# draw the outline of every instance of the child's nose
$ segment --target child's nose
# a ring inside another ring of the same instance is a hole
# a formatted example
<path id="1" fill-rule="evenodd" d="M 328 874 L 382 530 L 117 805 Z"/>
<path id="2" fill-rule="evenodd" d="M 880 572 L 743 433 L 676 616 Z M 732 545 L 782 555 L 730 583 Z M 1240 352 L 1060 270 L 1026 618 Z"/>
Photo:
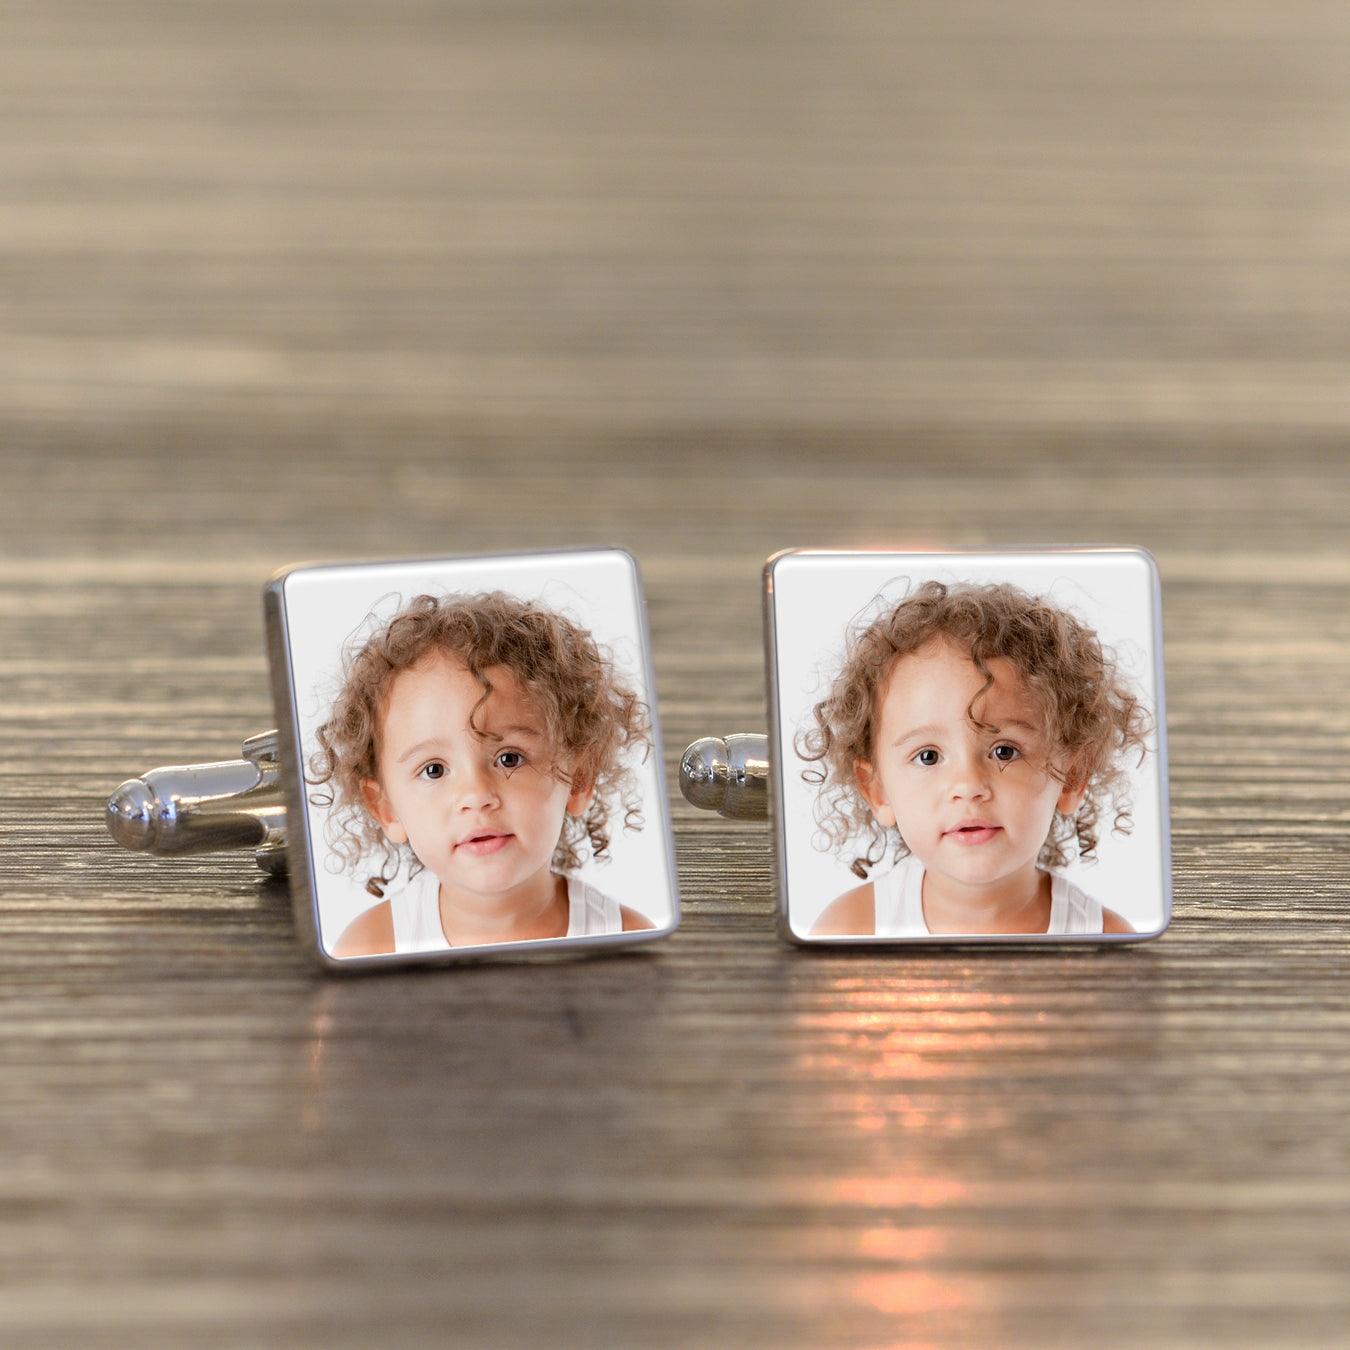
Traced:
<path id="1" fill-rule="evenodd" d="M 949 780 L 949 788 L 953 796 L 962 797 L 981 797 L 987 795 L 989 790 L 989 777 L 986 763 L 982 756 L 977 754 L 965 754 L 952 757 L 949 761 L 951 768 Z"/>
<path id="2" fill-rule="evenodd" d="M 467 765 L 459 778 L 457 801 L 461 809 L 475 809 L 496 801 L 496 792 L 490 773 L 486 767 L 478 764 Z"/>

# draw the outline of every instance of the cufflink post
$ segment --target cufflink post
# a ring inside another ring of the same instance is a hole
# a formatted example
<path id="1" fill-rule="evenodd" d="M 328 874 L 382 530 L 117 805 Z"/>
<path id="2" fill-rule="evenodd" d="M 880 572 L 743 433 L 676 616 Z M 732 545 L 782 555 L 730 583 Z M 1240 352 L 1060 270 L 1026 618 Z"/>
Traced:
<path id="1" fill-rule="evenodd" d="M 700 809 L 715 810 L 725 818 L 747 820 L 767 820 L 769 815 L 768 794 L 769 760 L 767 735 L 734 732 L 724 738 L 704 737 L 689 745 L 682 756 L 679 776 L 681 790 L 686 800 Z"/>
<path id="2" fill-rule="evenodd" d="M 249 738 L 243 743 L 241 760 L 191 765 L 163 766 L 120 785 L 109 799 L 104 818 L 111 836 L 125 848 L 162 855 L 190 854 L 238 848 L 252 848 L 257 865 L 272 876 L 285 876 L 286 815 L 280 778 L 277 731 L 273 730 Z"/>

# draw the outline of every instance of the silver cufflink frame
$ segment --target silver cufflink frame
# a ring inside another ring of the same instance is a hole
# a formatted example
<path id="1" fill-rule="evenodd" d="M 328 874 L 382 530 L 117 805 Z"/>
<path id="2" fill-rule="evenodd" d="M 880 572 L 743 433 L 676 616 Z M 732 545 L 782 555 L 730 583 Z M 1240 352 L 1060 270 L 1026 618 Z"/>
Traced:
<path id="1" fill-rule="evenodd" d="M 1078 547 L 930 552 L 792 550 L 770 557 L 762 576 L 769 727 L 767 751 L 779 927 L 786 940 L 805 945 L 868 945 L 1128 942 L 1158 936 L 1171 920 L 1171 875 L 1160 585 L 1155 561 L 1141 549 Z M 921 760 L 949 763 L 968 740 L 1012 760 L 986 775 L 989 795 L 935 804 L 936 825 L 924 817 L 927 790 L 898 775 Z M 1024 829 L 1019 840 L 1005 814 L 1023 765 L 1039 758 L 1052 813 L 1049 836 Z M 1081 803 L 1072 803 L 1074 765 L 1056 762 L 1057 746 L 1080 721 L 1103 765 L 1084 783 Z M 858 700 L 869 662 L 880 663 L 868 718 L 872 747 L 849 762 L 850 699 Z M 1025 874 L 1039 889 L 1025 928 L 997 896 Z M 1020 748 L 993 721 L 1056 721 L 1054 729 L 1013 725 Z M 944 677 L 925 669 L 925 656 L 955 650 Z M 882 799 L 881 812 L 860 788 L 858 760 Z M 1019 714 L 1015 702 L 1029 683 L 1032 711 Z M 976 663 L 972 632 L 984 645 L 990 662 Z M 836 753 L 820 753 L 827 734 Z"/>

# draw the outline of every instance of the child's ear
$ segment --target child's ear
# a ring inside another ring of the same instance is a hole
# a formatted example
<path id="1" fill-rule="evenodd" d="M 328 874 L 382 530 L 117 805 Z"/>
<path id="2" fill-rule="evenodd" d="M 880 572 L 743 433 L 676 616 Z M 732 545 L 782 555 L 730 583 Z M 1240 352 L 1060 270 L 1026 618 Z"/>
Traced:
<path id="1" fill-rule="evenodd" d="M 388 798 L 378 780 L 368 778 L 362 780 L 361 790 L 367 808 L 379 823 L 386 836 L 394 843 L 406 843 L 409 835 L 397 817 Z"/>
<path id="2" fill-rule="evenodd" d="M 870 762 L 859 760 L 854 763 L 854 774 L 860 790 L 877 821 L 884 827 L 889 828 L 897 825 L 897 819 L 887 797 L 879 774 L 876 773 Z"/>
<path id="3" fill-rule="evenodd" d="M 580 817 L 585 815 L 589 808 L 593 798 L 595 785 L 593 781 L 578 781 L 571 788 L 567 801 L 566 808 L 568 814 L 575 817 Z"/>
<path id="4" fill-rule="evenodd" d="M 1072 816 L 1076 814 L 1086 794 L 1088 784 L 1084 783 L 1073 784 L 1067 783 L 1063 785 L 1057 801 L 1057 809 L 1059 813 L 1068 816 Z"/>

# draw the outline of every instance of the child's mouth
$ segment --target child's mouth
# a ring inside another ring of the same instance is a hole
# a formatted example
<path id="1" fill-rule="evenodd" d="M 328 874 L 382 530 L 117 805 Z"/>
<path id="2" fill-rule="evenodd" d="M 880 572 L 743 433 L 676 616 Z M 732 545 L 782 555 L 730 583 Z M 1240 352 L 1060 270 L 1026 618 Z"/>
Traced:
<path id="1" fill-rule="evenodd" d="M 504 847 L 512 837 L 509 833 L 496 833 L 486 832 L 471 837 L 460 842 L 457 846 L 457 850 L 475 855 L 484 855 L 494 853 Z"/>
<path id="2" fill-rule="evenodd" d="M 964 846 L 973 846 L 985 843 L 993 839 L 999 832 L 1002 827 L 981 821 L 963 823 L 945 832 L 944 837 Z"/>

